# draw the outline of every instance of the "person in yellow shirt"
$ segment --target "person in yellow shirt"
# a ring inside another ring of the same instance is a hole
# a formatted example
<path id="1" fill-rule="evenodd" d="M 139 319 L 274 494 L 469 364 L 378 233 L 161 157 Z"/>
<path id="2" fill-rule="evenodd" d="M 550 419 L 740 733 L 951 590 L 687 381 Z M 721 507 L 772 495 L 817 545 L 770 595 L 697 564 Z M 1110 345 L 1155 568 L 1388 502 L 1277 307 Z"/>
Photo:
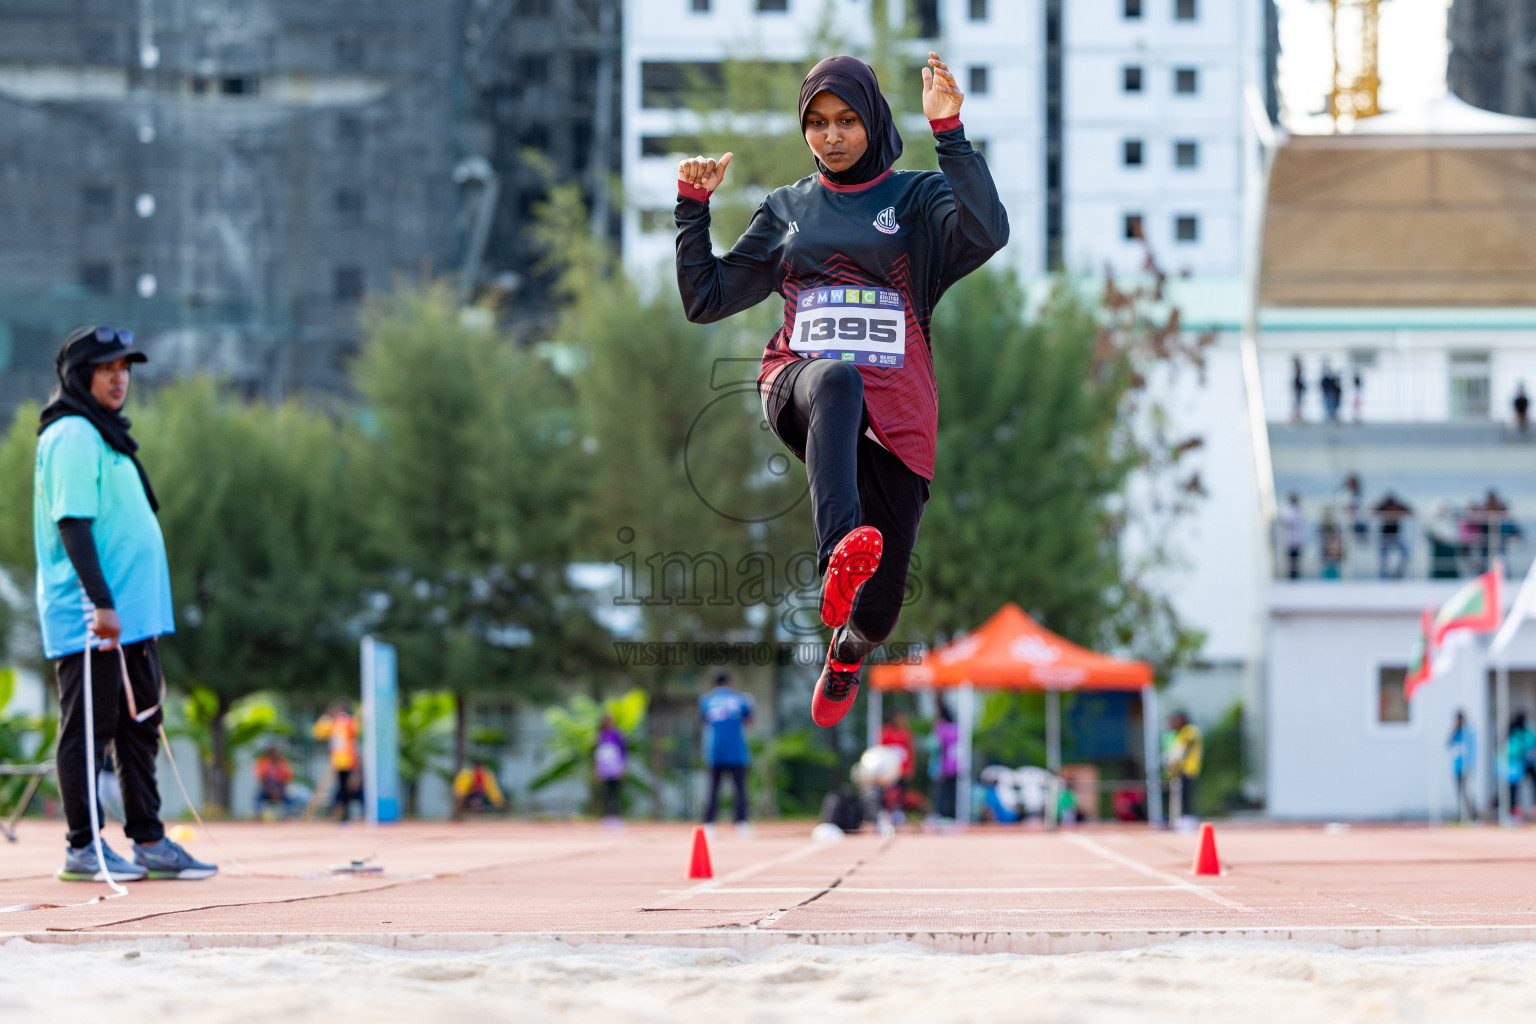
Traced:
<path id="1" fill-rule="evenodd" d="M 1176 779 L 1181 789 L 1180 819 L 1193 819 L 1203 758 L 1203 735 L 1199 727 L 1193 724 L 1181 710 L 1171 715 L 1168 722 L 1170 739 L 1165 748 L 1165 762 L 1171 783 Z"/>
<path id="2" fill-rule="evenodd" d="M 341 821 L 348 821 L 351 801 L 362 802 L 362 783 L 357 750 L 357 724 L 344 703 L 339 701 L 333 703 L 326 714 L 316 721 L 313 731 L 315 738 L 328 741 L 331 767 L 335 773 L 336 787 L 330 812 Z"/>
<path id="3" fill-rule="evenodd" d="M 483 811 L 493 808 L 500 810 L 505 807 L 505 800 L 494 775 L 484 763 L 477 762 L 462 769 L 455 778 L 452 785 L 454 800 L 454 817 L 459 818 L 471 811 Z"/>

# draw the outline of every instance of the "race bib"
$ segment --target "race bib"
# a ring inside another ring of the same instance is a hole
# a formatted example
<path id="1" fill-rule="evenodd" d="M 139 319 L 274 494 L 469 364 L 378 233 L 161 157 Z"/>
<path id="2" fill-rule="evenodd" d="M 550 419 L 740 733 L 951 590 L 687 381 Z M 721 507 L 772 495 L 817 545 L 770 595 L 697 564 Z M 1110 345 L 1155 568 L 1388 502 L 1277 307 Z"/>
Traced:
<path id="1" fill-rule="evenodd" d="M 791 349 L 805 357 L 838 359 L 881 368 L 898 368 L 904 364 L 906 314 L 904 299 L 899 291 L 875 288 L 836 287 L 808 289 L 800 294 L 790 344 Z"/>

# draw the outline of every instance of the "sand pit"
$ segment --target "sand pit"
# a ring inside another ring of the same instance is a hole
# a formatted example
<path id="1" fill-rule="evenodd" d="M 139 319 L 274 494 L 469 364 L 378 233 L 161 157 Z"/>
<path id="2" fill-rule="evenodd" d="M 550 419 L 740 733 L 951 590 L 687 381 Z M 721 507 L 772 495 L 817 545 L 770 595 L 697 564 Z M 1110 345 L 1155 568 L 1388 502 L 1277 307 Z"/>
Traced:
<path id="1" fill-rule="evenodd" d="M 130 1019 L 209 1022 L 366 1020 L 375 1023 L 514 1019 L 523 1022 L 805 1021 L 819 1019 L 934 1022 L 1075 1021 L 1134 1024 L 1203 1020 L 1368 1022 L 1477 1020 L 1483 1024 L 1529 1020 L 1536 1011 L 1536 943 L 1445 949 L 1352 950 L 1268 943 L 1186 942 L 1139 950 L 1047 956 L 940 954 L 908 943 L 833 949 L 785 944 L 751 956 L 728 950 L 523 942 L 473 954 L 412 953 L 341 943 L 302 944 L 274 949 L 188 949 L 173 941 L 123 942 L 71 948 L 12 939 L 0 945 L 0 1019 L 19 1022 Z"/>

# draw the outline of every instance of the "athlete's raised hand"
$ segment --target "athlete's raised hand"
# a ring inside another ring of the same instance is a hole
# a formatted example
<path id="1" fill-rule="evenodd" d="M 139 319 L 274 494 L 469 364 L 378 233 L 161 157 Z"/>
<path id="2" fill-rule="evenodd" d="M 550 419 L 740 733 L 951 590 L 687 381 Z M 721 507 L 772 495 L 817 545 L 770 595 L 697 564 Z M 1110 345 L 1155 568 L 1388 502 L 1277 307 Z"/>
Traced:
<path id="1" fill-rule="evenodd" d="M 718 159 L 697 156 L 683 160 L 679 165 L 678 174 L 679 179 L 697 187 L 711 192 L 718 188 L 723 180 L 727 167 L 733 157 L 733 153 L 727 152 Z"/>
<path id="2" fill-rule="evenodd" d="M 965 95 L 958 87 L 956 79 L 939 55 L 930 50 L 927 65 L 922 69 L 923 83 L 922 103 L 924 115 L 930 120 L 940 120 L 958 115 Z"/>

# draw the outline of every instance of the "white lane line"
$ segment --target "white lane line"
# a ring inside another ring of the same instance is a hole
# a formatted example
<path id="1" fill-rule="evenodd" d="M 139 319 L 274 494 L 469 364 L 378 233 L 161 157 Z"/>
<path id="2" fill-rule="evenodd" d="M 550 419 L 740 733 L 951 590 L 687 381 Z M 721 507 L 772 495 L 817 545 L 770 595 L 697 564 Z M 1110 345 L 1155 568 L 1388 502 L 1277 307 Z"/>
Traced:
<path id="1" fill-rule="evenodd" d="M 834 890 L 840 894 L 848 893 L 914 895 L 975 894 L 996 895 L 1023 894 L 1104 892 L 1145 892 L 1182 891 L 1187 887 L 1166 885 L 1008 887 L 967 888 L 963 887 L 934 887 L 896 888 L 858 887 L 843 885 Z M 793 894 L 822 892 L 827 887 L 770 887 L 754 888 L 738 887 L 728 888 L 722 887 L 704 892 L 689 890 L 660 890 L 664 894 L 677 894 L 688 892 L 698 895 L 739 894 Z M 1213 888 L 1232 888 L 1231 885 Z"/>
<path id="2" fill-rule="evenodd" d="M 1065 840 L 1102 858 L 1112 861 L 1148 877 L 1157 879 L 1172 887 L 1186 891 L 1230 909 L 1249 911 L 1253 909 L 1213 891 L 1210 887 L 1198 885 L 1177 876 L 1152 867 L 1111 849 L 1088 837 L 1073 833 L 1062 836 Z"/>
<path id="3" fill-rule="evenodd" d="M 702 882 L 692 887 L 682 890 L 660 890 L 659 892 L 672 895 L 676 898 L 686 900 L 698 895 L 705 894 L 773 867 L 801 859 L 817 851 L 827 849 L 826 844 L 814 841 L 778 857 L 746 866 L 728 874 Z M 821 891 L 822 887 L 805 891 Z"/>

